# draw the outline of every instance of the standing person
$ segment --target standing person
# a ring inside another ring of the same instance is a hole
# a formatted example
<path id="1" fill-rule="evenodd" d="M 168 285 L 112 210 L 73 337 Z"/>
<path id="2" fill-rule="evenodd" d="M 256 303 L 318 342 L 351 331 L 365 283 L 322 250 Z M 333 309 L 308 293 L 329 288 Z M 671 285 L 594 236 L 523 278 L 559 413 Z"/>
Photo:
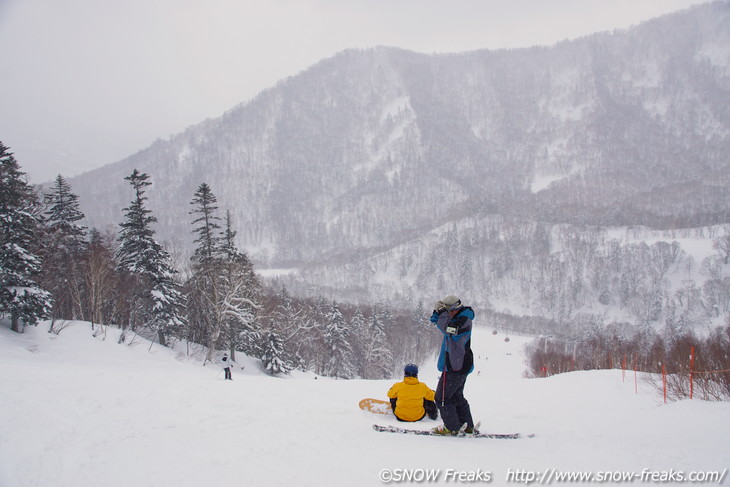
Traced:
<path id="1" fill-rule="evenodd" d="M 228 357 L 227 354 L 224 354 L 221 360 L 221 364 L 225 373 L 225 380 L 232 380 L 231 371 L 232 366 L 231 362 Z"/>
<path id="2" fill-rule="evenodd" d="M 474 433 L 474 425 L 469 404 L 463 393 L 466 380 L 468 375 L 474 368 L 473 354 L 471 348 L 471 340 L 472 322 L 475 315 L 471 307 L 462 306 L 460 299 L 450 294 L 437 303 L 430 319 L 439 329 L 444 334 L 438 362 L 438 368 L 441 373 L 435 396 L 444 424 L 431 430 L 433 434 L 442 435 L 452 435 L 457 433 L 466 422 L 466 433 Z"/>
<path id="3" fill-rule="evenodd" d="M 434 401 L 434 397 L 435 393 L 424 383 L 418 381 L 418 367 L 414 364 L 407 364 L 404 369 L 404 380 L 393 385 L 390 389 L 387 394 L 390 400 L 393 411 L 398 421 L 411 422 L 419 421 L 427 415 L 434 420 L 438 417 L 437 407 Z"/>

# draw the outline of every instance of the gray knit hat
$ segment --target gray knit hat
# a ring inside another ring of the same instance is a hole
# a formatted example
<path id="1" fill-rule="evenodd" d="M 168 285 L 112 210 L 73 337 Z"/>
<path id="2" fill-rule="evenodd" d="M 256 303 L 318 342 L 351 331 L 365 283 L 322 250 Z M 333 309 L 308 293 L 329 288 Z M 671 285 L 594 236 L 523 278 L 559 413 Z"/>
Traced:
<path id="1" fill-rule="evenodd" d="M 461 306 L 461 302 L 459 298 L 453 295 L 449 295 L 444 298 L 441 301 L 446 307 L 448 311 L 454 310 L 460 306 Z"/>

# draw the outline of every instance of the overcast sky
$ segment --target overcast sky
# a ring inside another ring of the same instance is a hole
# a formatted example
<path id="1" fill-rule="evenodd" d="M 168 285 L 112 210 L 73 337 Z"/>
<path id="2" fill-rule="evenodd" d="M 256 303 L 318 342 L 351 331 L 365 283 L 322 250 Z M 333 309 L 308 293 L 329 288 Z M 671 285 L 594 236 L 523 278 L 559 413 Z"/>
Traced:
<path id="1" fill-rule="evenodd" d="M 10 148 L 33 183 L 48 181 L 60 173 L 67 177 L 119 160 L 149 145 L 156 138 L 165 138 L 207 118 L 216 117 L 237 104 L 254 98 L 260 91 L 344 49 L 354 47 L 393 46 L 426 53 L 548 45 L 600 31 L 626 28 L 648 19 L 706 1 L 703 0 L 247 0 L 0 0 L 0 141 Z"/>

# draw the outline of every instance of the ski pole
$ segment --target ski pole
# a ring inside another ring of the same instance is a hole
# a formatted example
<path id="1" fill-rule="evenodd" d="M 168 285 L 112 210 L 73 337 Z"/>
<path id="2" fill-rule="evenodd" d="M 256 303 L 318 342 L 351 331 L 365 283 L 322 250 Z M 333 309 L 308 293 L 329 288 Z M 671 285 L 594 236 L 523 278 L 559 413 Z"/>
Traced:
<path id="1" fill-rule="evenodd" d="M 446 370 L 444 370 L 442 374 L 442 400 L 441 405 L 443 408 L 445 401 L 445 396 L 446 376 Z"/>

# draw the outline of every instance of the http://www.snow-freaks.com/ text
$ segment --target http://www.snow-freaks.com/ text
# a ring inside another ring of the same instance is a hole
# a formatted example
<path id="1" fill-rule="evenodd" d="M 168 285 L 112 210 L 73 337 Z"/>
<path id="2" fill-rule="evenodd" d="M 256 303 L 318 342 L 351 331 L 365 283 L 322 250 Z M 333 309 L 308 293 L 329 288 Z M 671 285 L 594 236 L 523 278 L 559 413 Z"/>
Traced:
<path id="1" fill-rule="evenodd" d="M 553 468 L 548 468 L 542 471 L 509 468 L 502 479 L 507 483 L 530 485 L 532 484 L 543 485 L 579 483 L 635 483 L 712 484 L 721 485 L 727 477 L 727 468 L 721 471 L 695 471 L 687 472 L 679 470 L 654 470 L 645 468 L 640 471 L 600 471 L 596 472 L 576 471 L 564 471 Z M 472 470 L 411 468 L 388 468 L 380 470 L 379 479 L 383 484 L 398 483 L 491 483 L 497 479 L 492 471 L 480 469 Z"/>

